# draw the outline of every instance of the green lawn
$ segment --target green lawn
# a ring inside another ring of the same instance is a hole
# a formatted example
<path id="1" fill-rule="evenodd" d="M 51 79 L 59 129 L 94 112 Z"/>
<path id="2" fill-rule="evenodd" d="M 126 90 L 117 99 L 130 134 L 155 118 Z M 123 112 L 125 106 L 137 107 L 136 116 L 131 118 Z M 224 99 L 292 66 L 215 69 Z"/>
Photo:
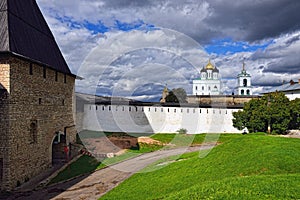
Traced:
<path id="1" fill-rule="evenodd" d="M 155 168 L 160 169 L 146 173 L 137 173 L 101 198 L 102 199 L 300 199 L 300 140 L 296 139 L 266 136 L 264 135 L 232 135 L 228 134 L 226 135 L 221 135 L 218 141 L 223 143 L 216 147 L 204 158 L 199 158 L 199 152 L 185 154 L 175 160 L 169 159 L 170 164 L 163 165 L 166 160 L 160 161 L 160 165 L 154 164 L 148 168 Z M 160 135 L 158 134 L 151 137 L 157 139 L 161 138 L 166 141 L 172 141 L 171 135 Z M 206 136 L 204 135 L 198 135 L 193 139 L 200 141 Z"/>

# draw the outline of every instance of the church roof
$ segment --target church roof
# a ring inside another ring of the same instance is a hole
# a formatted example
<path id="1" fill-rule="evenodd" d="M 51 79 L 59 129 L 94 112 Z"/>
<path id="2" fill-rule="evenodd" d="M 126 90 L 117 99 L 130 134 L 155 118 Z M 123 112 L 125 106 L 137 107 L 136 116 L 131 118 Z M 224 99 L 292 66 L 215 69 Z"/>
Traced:
<path id="1" fill-rule="evenodd" d="M 300 80 L 297 82 L 291 81 L 291 82 L 283 84 L 284 85 L 277 86 L 272 88 L 268 90 L 263 92 L 263 94 L 274 92 L 278 91 L 279 92 L 297 91 L 300 91 Z"/>
<path id="2" fill-rule="evenodd" d="M 7 53 L 22 57 L 31 61 L 40 63 L 48 67 L 66 74 L 72 74 L 55 40 L 53 35 L 44 18 L 35 0 L 0 0 L 0 54 Z"/>
<path id="3" fill-rule="evenodd" d="M 211 64 L 210 59 L 209 61 L 205 68 L 205 69 L 209 70 L 207 69 L 213 70 L 215 67 Z"/>
<path id="4" fill-rule="evenodd" d="M 216 66 L 213 70 L 213 72 L 218 72 L 219 74 L 219 71 Z"/>

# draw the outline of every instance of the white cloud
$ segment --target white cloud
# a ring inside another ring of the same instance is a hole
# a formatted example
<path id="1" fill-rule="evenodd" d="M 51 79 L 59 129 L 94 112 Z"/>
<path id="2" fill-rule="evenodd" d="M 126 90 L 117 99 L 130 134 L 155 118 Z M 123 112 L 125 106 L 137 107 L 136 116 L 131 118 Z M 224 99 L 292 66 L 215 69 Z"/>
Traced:
<path id="1" fill-rule="evenodd" d="M 252 76 L 255 85 L 254 92 L 262 91 L 266 87 L 279 84 L 284 80 L 296 79 L 300 78 L 300 30 L 287 34 L 282 34 L 274 38 L 274 42 L 265 49 L 254 52 L 243 52 L 225 55 L 208 55 L 196 41 L 179 32 L 165 29 L 150 31 L 137 30 L 125 32 L 112 29 L 104 34 L 96 34 L 83 26 L 73 27 L 66 21 L 59 20 L 59 18 L 67 17 L 79 23 L 86 21 L 93 23 L 101 21 L 108 26 L 114 26 L 115 20 L 131 23 L 141 19 L 145 22 L 163 27 L 170 27 L 189 34 L 199 41 L 207 41 L 213 38 L 221 38 L 227 36 L 234 38 L 245 39 L 256 31 L 260 34 L 261 27 L 255 27 L 249 22 L 259 22 L 259 16 L 255 16 L 254 11 L 259 4 L 252 5 L 251 9 L 252 17 L 242 13 L 243 9 L 251 4 L 246 2 L 241 3 L 236 2 L 231 5 L 222 1 L 204 1 L 200 3 L 196 1 L 160 1 L 150 1 L 145 7 L 142 1 L 121 1 L 117 5 L 116 1 L 101 1 L 67 0 L 63 1 L 49 0 L 37 0 L 40 6 L 69 66 L 73 72 L 86 79 L 82 81 L 77 81 L 77 90 L 83 92 L 94 93 L 98 84 L 102 85 L 106 92 L 112 91 L 119 81 L 129 91 L 133 91 L 146 83 L 154 82 L 163 85 L 168 83 L 169 87 L 185 87 L 187 91 L 191 91 L 191 87 L 173 74 L 181 74 L 185 81 L 198 77 L 197 72 L 184 63 L 184 59 L 198 70 L 207 63 L 209 57 L 218 67 L 226 85 L 224 89 L 228 93 L 234 90 L 237 75 L 241 70 L 244 57 L 247 70 Z M 161 64 L 171 71 L 170 75 L 162 66 L 161 70 L 153 69 L 151 73 L 137 70 L 136 66 L 149 66 L 149 64 Z M 162 51 L 153 52 L 145 58 L 141 54 L 145 48 L 151 48 Z M 267 38 L 279 34 L 274 30 L 275 34 L 261 31 Z M 118 58 L 123 62 L 118 65 L 110 65 Z M 147 96 L 158 95 L 162 91 L 155 91 Z M 240 16 L 231 25 L 231 18 Z M 227 15 L 221 15 L 229 11 L 233 11 Z M 268 2 L 277 6 L 280 3 Z M 265 1 L 259 6 L 268 5 Z M 100 79 L 101 75 L 105 75 L 104 79 Z M 126 5 L 134 2 L 133 6 Z M 264 39 L 257 42 L 263 43 Z M 236 26 L 236 24 L 247 27 Z"/>

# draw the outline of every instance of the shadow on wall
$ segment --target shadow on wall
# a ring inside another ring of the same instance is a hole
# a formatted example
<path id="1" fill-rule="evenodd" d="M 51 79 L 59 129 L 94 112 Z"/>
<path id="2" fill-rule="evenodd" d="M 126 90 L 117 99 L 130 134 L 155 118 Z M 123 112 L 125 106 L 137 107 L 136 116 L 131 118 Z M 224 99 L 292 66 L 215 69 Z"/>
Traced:
<path id="1" fill-rule="evenodd" d="M 4 188 L 5 184 L 5 181 L 3 181 L 8 179 L 8 175 L 7 170 L 9 170 L 3 167 L 7 166 L 8 158 L 8 149 L 9 149 L 7 145 L 9 144 L 8 139 L 9 139 L 8 135 L 9 131 L 9 107 L 8 109 L 9 93 L 5 88 L 0 82 L 0 120 L 1 130 L 0 150 L 1 148 L 0 155 L 0 191 L 6 189 Z"/>

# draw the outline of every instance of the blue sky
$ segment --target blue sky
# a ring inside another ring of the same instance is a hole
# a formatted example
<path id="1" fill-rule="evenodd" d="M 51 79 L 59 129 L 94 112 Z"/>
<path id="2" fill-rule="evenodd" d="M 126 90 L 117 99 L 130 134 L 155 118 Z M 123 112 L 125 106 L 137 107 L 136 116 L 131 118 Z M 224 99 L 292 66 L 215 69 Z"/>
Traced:
<path id="1" fill-rule="evenodd" d="M 299 16 L 300 2 L 289 0 L 283 2 L 278 0 L 250 2 L 245 0 L 232 2 L 216 0 L 207 1 L 187 0 L 167 0 L 149 1 L 127 0 L 99 0 L 95 1 L 75 0 L 56 1 L 52 0 L 37 0 L 39 5 L 73 73 L 80 73 L 86 79 L 77 85 L 77 91 L 93 93 L 100 82 L 103 95 L 113 93 L 115 87 L 119 84 L 124 85 L 124 91 L 131 91 L 134 98 L 145 99 L 158 98 L 161 94 L 161 89 L 166 83 L 172 87 L 184 87 L 187 91 L 191 91 L 190 81 L 199 76 L 198 70 L 205 66 L 209 58 L 220 69 L 225 93 L 231 94 L 236 86 L 236 76 L 241 70 L 243 61 L 245 61 L 247 71 L 252 75 L 253 91 L 257 94 L 264 90 L 280 84 L 291 79 L 297 80 L 300 76 L 300 35 Z M 168 68 L 175 74 L 187 77 L 189 83 L 184 86 L 178 79 L 178 77 L 166 74 Z M 174 60 L 185 60 L 193 66 L 193 70 L 189 69 L 181 63 Z M 113 69 L 104 78 L 101 74 L 107 66 Z M 110 66 L 116 60 L 122 60 L 125 62 L 117 66 Z M 151 52 L 144 52 L 145 48 L 157 49 Z M 153 75 L 149 68 L 149 64 L 153 65 Z M 164 73 L 159 73 L 158 63 Z M 164 62 L 156 62 L 164 57 Z M 123 77 L 119 80 L 115 80 L 114 77 Z M 168 57 L 164 54 L 171 51 Z M 131 70 L 129 75 L 127 70 Z M 133 73 L 137 77 L 132 77 Z M 97 91 L 101 94 L 101 90 Z M 146 70 L 147 74 L 142 69 Z"/>

